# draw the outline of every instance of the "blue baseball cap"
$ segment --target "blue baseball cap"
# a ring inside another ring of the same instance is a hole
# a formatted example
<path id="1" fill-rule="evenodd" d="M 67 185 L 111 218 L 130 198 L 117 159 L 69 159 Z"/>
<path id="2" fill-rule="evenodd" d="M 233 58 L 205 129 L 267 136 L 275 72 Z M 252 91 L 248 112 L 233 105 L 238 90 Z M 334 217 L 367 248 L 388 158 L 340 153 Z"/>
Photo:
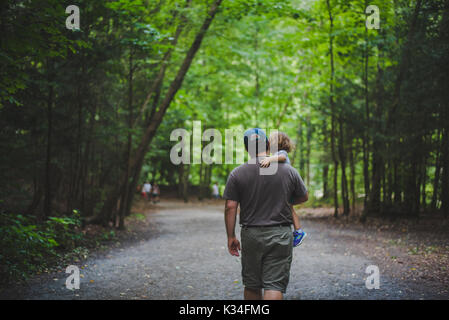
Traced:
<path id="1" fill-rule="evenodd" d="M 267 137 L 264 131 L 265 130 L 263 130 L 259 128 L 251 128 L 253 129 L 248 129 L 244 134 L 244 138 L 245 140 L 249 139 L 249 141 L 254 141 L 258 139 L 263 140 L 267 140 Z"/>
<path id="2" fill-rule="evenodd" d="M 268 139 L 265 132 L 262 129 L 258 128 L 251 128 L 253 129 L 248 129 L 244 134 L 244 142 L 246 150 L 249 151 L 248 146 L 249 143 L 254 143 L 255 145 L 255 149 L 256 153 L 258 153 L 263 150 L 265 152 L 268 146 Z"/>

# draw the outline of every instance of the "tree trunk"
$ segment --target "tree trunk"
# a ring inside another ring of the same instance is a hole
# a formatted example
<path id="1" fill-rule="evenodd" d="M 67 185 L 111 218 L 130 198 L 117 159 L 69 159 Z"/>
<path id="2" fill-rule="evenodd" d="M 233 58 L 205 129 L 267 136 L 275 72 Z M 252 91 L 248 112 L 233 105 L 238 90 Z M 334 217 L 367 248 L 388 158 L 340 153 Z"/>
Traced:
<path id="1" fill-rule="evenodd" d="M 355 166 L 355 159 L 354 153 L 355 153 L 353 145 L 353 141 L 352 140 L 349 144 L 350 148 L 348 151 L 349 156 L 350 168 L 350 176 L 351 176 L 350 180 L 351 200 L 352 207 L 351 208 L 351 209 L 354 214 L 356 207 L 356 202 L 355 181 L 356 177 Z"/>
<path id="2" fill-rule="evenodd" d="M 329 166 L 327 163 L 323 168 L 323 194 L 322 199 L 327 199 L 329 196 L 328 176 L 329 174 Z"/>
<path id="3" fill-rule="evenodd" d="M 52 177 L 51 167 L 52 151 L 52 145 L 53 113 L 52 108 L 54 97 L 54 86 L 50 83 L 53 79 L 52 78 L 53 67 L 52 69 L 52 61 L 48 61 L 48 81 L 49 83 L 48 88 L 47 111 L 47 119 L 48 123 L 47 136 L 46 164 L 45 175 L 45 194 L 43 211 L 38 215 L 39 220 L 42 221 L 47 217 L 52 215 L 52 185 L 51 181 Z"/>
<path id="4" fill-rule="evenodd" d="M 441 168 L 440 159 L 442 151 L 443 143 L 442 135 L 440 130 L 437 135 L 438 143 L 439 147 L 437 150 L 436 158 L 435 163 L 435 174 L 433 184 L 433 192 L 431 204 L 431 208 L 432 210 L 436 210 L 437 206 L 437 201 L 439 189 L 440 176 Z"/>
<path id="5" fill-rule="evenodd" d="M 322 175 L 323 174 L 322 180 L 323 178 L 323 199 L 327 199 L 329 196 L 329 185 L 328 181 L 329 167 L 327 156 L 326 157 L 326 159 L 322 159 L 324 163 Z M 322 133 L 324 138 L 323 139 L 323 144 L 324 154 L 326 155 L 329 153 L 328 146 L 329 142 L 328 141 L 328 131 L 326 127 L 327 125 L 325 120 L 323 120 L 323 128 Z"/>
<path id="6" fill-rule="evenodd" d="M 180 164 L 179 188 L 180 193 L 180 197 L 187 203 L 188 201 L 188 197 L 189 177 L 191 165 L 189 164 Z"/>
<path id="7" fill-rule="evenodd" d="M 204 171 L 206 171 L 205 165 L 202 160 L 202 162 L 200 163 L 199 170 L 199 187 L 198 200 L 202 201 L 203 200 L 204 192 L 204 187 L 205 181 L 204 183 L 205 175 Z"/>
<path id="8" fill-rule="evenodd" d="M 335 104 L 333 94 L 334 96 L 334 76 L 335 72 L 334 67 L 333 41 L 334 40 L 333 29 L 333 18 L 332 11 L 330 5 L 329 0 L 326 0 L 327 7 L 328 11 L 330 24 L 329 35 L 329 45 L 330 67 L 330 85 L 329 100 L 331 108 L 331 150 L 334 166 L 334 191 L 334 217 L 338 217 L 338 185 L 337 181 L 338 177 L 338 162 L 336 154 L 335 145 L 335 139 L 336 135 L 335 130 Z"/>
<path id="9" fill-rule="evenodd" d="M 346 159 L 344 147 L 344 134 L 343 119 L 340 115 L 339 124 L 339 147 L 338 145 L 339 152 L 339 156 L 341 164 L 341 185 L 342 195 L 343 211 L 343 215 L 347 216 L 350 212 L 349 198 L 348 193 L 348 186 L 346 172 Z"/>
<path id="10" fill-rule="evenodd" d="M 299 158 L 299 170 L 304 176 L 305 172 L 305 160 L 304 151 L 305 151 L 303 146 L 304 146 L 303 124 L 302 119 L 300 119 L 298 133 L 298 146 L 297 146 Z"/>
<path id="11" fill-rule="evenodd" d="M 210 190 L 212 174 L 213 164 L 209 165 L 207 165 L 206 170 L 206 177 L 205 192 L 205 196 L 206 198 L 210 198 L 211 193 Z"/>
<path id="12" fill-rule="evenodd" d="M 442 170 L 443 168 L 441 183 L 442 187 L 441 194 L 441 200 L 442 204 L 441 208 L 443 213 L 446 217 L 449 217 L 449 131 L 447 127 L 443 129 L 442 152 Z M 444 111 L 445 115 L 446 123 L 449 123 L 449 113 L 447 105 Z"/>
<path id="13" fill-rule="evenodd" d="M 421 209 L 426 212 L 427 206 L 426 201 L 427 203 L 426 186 L 428 177 L 427 174 L 427 167 L 428 159 L 427 154 L 421 162 L 421 167 L 420 175 L 421 177 L 419 186 L 418 184 L 418 189 L 420 186 L 421 190 Z M 430 144 L 431 140 L 430 136 L 427 140 L 426 144 Z"/>
<path id="14" fill-rule="evenodd" d="M 35 211 L 41 201 L 43 194 L 43 189 L 40 184 L 39 186 L 38 184 L 37 188 L 34 193 L 32 202 L 31 203 L 28 207 L 26 211 L 26 213 L 32 215 Z"/>
<path id="15" fill-rule="evenodd" d="M 301 119 L 300 115 L 298 115 L 299 120 L 298 121 L 298 127 L 296 131 L 295 144 L 296 147 L 294 148 L 292 156 L 290 159 L 291 163 L 292 166 L 296 166 L 294 165 L 298 162 L 297 160 L 298 150 L 300 145 L 301 135 L 302 134 L 301 129 Z M 297 112 L 299 113 L 299 111 Z"/>
<path id="16" fill-rule="evenodd" d="M 401 204 L 402 200 L 402 196 L 401 189 L 402 181 L 400 181 L 400 176 L 399 172 L 400 168 L 399 161 L 396 156 L 393 160 L 393 188 L 394 200 L 394 204 L 396 208 Z"/>
<path id="17" fill-rule="evenodd" d="M 386 166 L 387 174 L 386 172 L 387 178 L 386 176 L 387 182 L 385 187 L 386 189 L 386 195 L 384 198 L 384 207 L 388 208 L 388 210 L 391 210 L 392 206 L 393 198 L 393 185 L 394 187 L 393 178 L 393 165 L 391 160 L 390 159 L 387 163 L 387 168 Z"/>
<path id="18" fill-rule="evenodd" d="M 364 220 L 369 211 L 368 204 L 368 198 L 370 193 L 369 170 L 369 135 L 371 134 L 370 127 L 370 119 L 369 96 L 369 62 L 368 39 L 368 31 L 365 25 L 365 37 L 364 60 L 364 87 L 365 109 L 365 126 L 363 136 L 362 146 L 363 152 L 363 164 L 364 186 L 364 207 L 362 215 L 362 220 Z M 365 0 L 365 8 L 367 5 L 367 1 Z"/>
<path id="19" fill-rule="evenodd" d="M 338 218 L 339 203 L 338 202 L 338 170 L 339 162 L 335 162 L 337 163 L 334 163 L 334 174 L 333 178 L 334 204 L 334 217 L 337 218 Z"/>
<path id="20" fill-rule="evenodd" d="M 383 133 L 382 127 L 383 101 L 384 92 L 383 83 L 383 71 L 378 62 L 378 70 L 376 82 L 376 106 L 375 104 L 373 127 L 375 133 L 373 138 L 372 163 L 372 186 L 370 192 L 368 208 L 368 212 L 378 214 L 381 210 L 381 180 L 384 170 L 383 155 L 385 151 L 384 146 L 384 141 L 378 137 Z"/>
<path id="21" fill-rule="evenodd" d="M 441 163 L 442 172 L 441 187 L 441 199 L 442 205 L 441 207 L 445 217 L 449 217 L 449 131 L 448 127 L 449 121 L 449 91 L 445 90 L 443 93 L 444 101 L 445 103 L 441 105 L 442 110 L 441 115 L 441 127 L 443 131 Z M 448 10 L 444 10 L 443 17 L 441 24 L 441 42 L 447 44 L 448 42 L 448 35 L 447 31 L 449 28 L 449 15 Z M 446 66 L 445 70 L 441 74 L 440 83 L 447 83 L 449 79 L 447 70 L 448 70 L 446 62 L 441 65 Z M 446 45 L 446 56 L 441 58 L 444 62 L 448 52 Z"/>
<path id="22" fill-rule="evenodd" d="M 306 132 L 306 153 L 305 157 L 306 161 L 305 165 L 306 171 L 305 170 L 306 176 L 306 184 L 310 186 L 310 162 L 311 148 L 312 128 L 310 118 L 310 114 L 309 114 L 306 119 L 306 126 L 307 124 Z"/>
<path id="23" fill-rule="evenodd" d="M 134 172 L 135 176 L 139 176 L 142 166 L 145 154 L 163 118 L 175 95 L 181 86 L 185 76 L 200 46 L 205 35 L 217 12 L 222 0 L 215 0 L 210 9 L 209 12 L 196 36 L 194 41 L 188 51 L 185 58 L 174 79 L 171 83 L 165 96 L 163 101 L 160 103 L 158 111 L 154 110 L 153 117 L 149 119 L 141 141 L 130 162 L 130 168 L 129 172 Z M 111 193 L 104 206 L 100 215 L 105 216 L 110 205 L 116 203 L 118 199 L 118 197 L 128 185 L 128 181 L 126 171 L 120 179 L 120 184 L 115 191 Z M 130 193 L 130 201 L 132 201 L 132 197 L 134 193 Z"/>
<path id="24" fill-rule="evenodd" d="M 128 136 L 126 156 L 125 162 L 126 164 L 126 178 L 128 182 L 130 175 L 130 160 L 132 144 L 132 138 L 133 116 L 133 68 L 134 70 L 133 61 L 133 55 L 132 48 L 130 48 L 129 63 L 128 88 Z M 121 196 L 119 212 L 119 222 L 118 229 L 121 230 L 125 229 L 124 223 L 124 219 L 126 214 L 129 201 L 130 194 L 134 190 L 130 190 L 130 186 L 125 186 Z"/>

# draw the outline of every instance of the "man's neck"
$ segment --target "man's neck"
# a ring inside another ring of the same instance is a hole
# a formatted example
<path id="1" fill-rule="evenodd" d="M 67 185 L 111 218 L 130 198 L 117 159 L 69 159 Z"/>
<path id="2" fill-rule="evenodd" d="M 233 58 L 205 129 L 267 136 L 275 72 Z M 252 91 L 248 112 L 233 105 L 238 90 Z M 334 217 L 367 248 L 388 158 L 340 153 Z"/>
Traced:
<path id="1" fill-rule="evenodd" d="M 266 157 L 267 155 L 267 153 L 266 152 L 263 152 L 259 153 L 255 156 L 257 157 L 251 157 L 248 162 L 249 163 L 257 163 L 258 159 L 257 161 L 257 158 L 262 157 Z"/>

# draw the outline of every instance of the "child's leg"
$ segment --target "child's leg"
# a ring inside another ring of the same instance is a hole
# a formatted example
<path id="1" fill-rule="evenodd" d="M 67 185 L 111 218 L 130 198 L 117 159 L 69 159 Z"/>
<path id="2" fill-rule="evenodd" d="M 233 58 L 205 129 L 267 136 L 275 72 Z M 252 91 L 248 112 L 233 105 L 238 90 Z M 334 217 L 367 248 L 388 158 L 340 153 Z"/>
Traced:
<path id="1" fill-rule="evenodd" d="M 292 205 L 290 206 L 291 210 L 292 216 L 294 228 L 295 231 L 302 228 L 301 225 L 299 218 L 294 209 Z"/>
<path id="2" fill-rule="evenodd" d="M 299 218 L 294 209 L 292 205 L 291 207 L 291 211 L 293 220 L 294 228 L 295 231 L 293 233 L 293 247 L 296 247 L 300 245 L 303 241 L 307 234 L 302 230 L 301 223 L 300 224 Z"/>

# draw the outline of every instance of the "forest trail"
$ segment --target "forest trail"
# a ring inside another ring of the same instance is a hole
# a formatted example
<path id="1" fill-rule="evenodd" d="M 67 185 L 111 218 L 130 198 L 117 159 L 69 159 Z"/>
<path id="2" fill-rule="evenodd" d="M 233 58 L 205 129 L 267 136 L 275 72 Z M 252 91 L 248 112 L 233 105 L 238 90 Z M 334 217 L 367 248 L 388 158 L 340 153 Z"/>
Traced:
<path id="1" fill-rule="evenodd" d="M 2 294 L 7 299 L 21 298 L 26 299 L 241 299 L 243 290 L 240 273 L 241 267 L 239 258 L 230 256 L 225 247 L 226 243 L 223 216 L 223 205 L 221 201 L 207 204 L 172 202 L 163 202 L 157 205 L 157 212 L 146 213 L 152 227 L 148 232 L 152 233 L 147 239 L 128 244 L 122 248 L 113 248 L 101 256 L 89 258 L 82 263 L 80 289 L 72 291 L 65 288 L 65 282 L 68 275 L 61 271 L 55 274 L 38 276 L 30 282 L 26 289 L 9 289 Z M 423 284 L 411 286 L 410 282 L 394 279 L 380 272 L 380 289 L 369 290 L 365 287 L 366 267 L 375 263 L 369 255 L 359 254 L 349 251 L 353 238 L 339 235 L 332 229 L 313 219 L 305 219 L 302 224 L 309 235 L 301 246 L 294 251 L 290 282 L 285 299 L 427 299 L 438 298 L 434 289 Z"/>

